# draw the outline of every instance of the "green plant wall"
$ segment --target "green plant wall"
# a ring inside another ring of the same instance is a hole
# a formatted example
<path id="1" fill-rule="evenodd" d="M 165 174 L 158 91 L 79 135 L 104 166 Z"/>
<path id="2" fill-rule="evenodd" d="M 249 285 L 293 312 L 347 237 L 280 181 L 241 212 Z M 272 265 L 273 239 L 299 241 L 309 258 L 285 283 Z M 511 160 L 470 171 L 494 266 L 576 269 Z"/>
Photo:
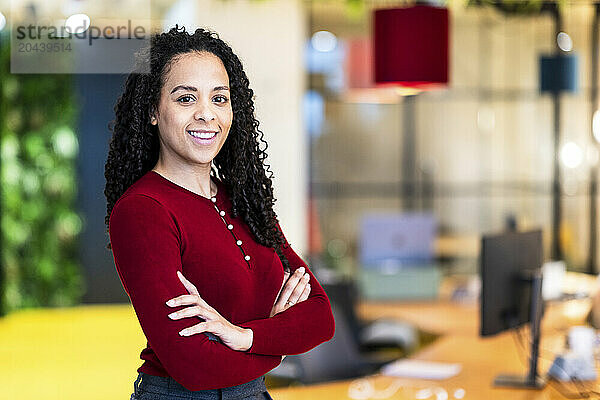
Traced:
<path id="1" fill-rule="evenodd" d="M 75 209 L 77 183 L 76 178 L 76 158 L 78 151 L 78 141 L 74 130 L 77 110 L 72 75 L 10 74 L 9 36 L 3 33 L 0 37 L 0 119 L 1 263 L 2 280 L 0 313 L 4 314 L 22 308 L 53 306 L 68 306 L 78 304 L 84 291 L 84 285 L 77 252 L 78 237 L 82 227 L 82 219 Z"/>

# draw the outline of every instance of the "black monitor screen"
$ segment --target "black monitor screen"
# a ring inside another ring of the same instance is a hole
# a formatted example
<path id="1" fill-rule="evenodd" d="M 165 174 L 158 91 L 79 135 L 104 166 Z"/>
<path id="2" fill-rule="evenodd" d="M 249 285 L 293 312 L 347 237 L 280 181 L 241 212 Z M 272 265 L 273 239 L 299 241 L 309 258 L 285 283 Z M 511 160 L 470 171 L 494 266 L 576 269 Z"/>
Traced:
<path id="1" fill-rule="evenodd" d="M 495 235 L 484 236 L 482 240 L 480 264 L 482 285 L 480 310 L 481 314 L 481 336 L 493 335 L 508 329 L 514 328 L 530 321 L 530 292 L 531 285 L 525 280 L 527 272 L 541 267 L 543 254 L 542 247 L 542 234 L 541 230 L 524 232 L 511 232 Z"/>

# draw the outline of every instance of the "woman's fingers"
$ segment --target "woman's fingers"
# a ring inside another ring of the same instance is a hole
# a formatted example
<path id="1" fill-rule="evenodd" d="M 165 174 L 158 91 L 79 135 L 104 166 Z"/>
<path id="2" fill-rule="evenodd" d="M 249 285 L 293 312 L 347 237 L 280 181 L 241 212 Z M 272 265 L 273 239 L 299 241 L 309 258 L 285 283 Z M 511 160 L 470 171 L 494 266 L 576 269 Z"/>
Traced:
<path id="1" fill-rule="evenodd" d="M 171 307 L 175 306 L 193 304 L 202 304 L 208 307 L 208 305 L 201 297 L 196 287 L 191 282 L 186 279 L 180 271 L 177 271 L 177 275 L 178 277 L 190 294 L 186 295 L 182 295 L 169 300 L 165 303 Z"/>
<path id="2" fill-rule="evenodd" d="M 310 275 L 308 273 L 303 275 L 296 285 L 289 298 L 289 301 L 293 304 L 299 302 L 300 297 L 302 294 L 304 290 L 310 279 Z"/>
<path id="3" fill-rule="evenodd" d="M 175 307 L 185 305 L 189 305 L 190 307 L 183 308 L 168 315 L 169 318 L 176 319 L 197 316 L 208 321 L 217 320 L 220 318 L 220 314 L 212 307 L 202 299 L 199 295 L 190 294 L 188 295 L 182 295 L 169 300 L 165 303 L 171 307 Z"/>
<path id="4" fill-rule="evenodd" d="M 205 303 L 203 299 L 198 295 L 195 295 L 190 294 L 186 295 L 182 295 L 174 298 L 166 302 L 167 305 L 172 307 L 177 306 L 183 305 L 198 304 L 203 304 Z"/>
<path id="5" fill-rule="evenodd" d="M 179 333 L 182 336 L 189 336 L 207 331 L 217 334 L 214 332 L 218 329 L 216 329 L 216 324 L 212 324 L 209 322 L 201 322 L 201 323 L 191 326 L 181 330 Z"/>
<path id="6" fill-rule="evenodd" d="M 287 273 L 284 274 L 284 281 L 276 299 L 275 303 L 271 311 L 270 316 L 271 317 L 283 311 L 292 306 L 292 305 L 307 299 L 310 293 L 310 286 L 308 282 L 310 281 L 310 275 L 305 272 L 305 267 L 299 267 L 294 273 L 290 275 Z"/>
<path id="7" fill-rule="evenodd" d="M 298 302 L 301 302 L 307 299 L 310 293 L 311 288 L 310 285 L 311 284 L 307 284 L 304 289 L 299 299 L 298 298 Z"/>
<path id="8" fill-rule="evenodd" d="M 304 273 L 304 268 L 300 267 L 290 276 L 282 291 L 278 301 L 278 304 L 285 308 L 286 304 L 296 287 L 302 277 Z"/>
<path id="9" fill-rule="evenodd" d="M 199 293 L 196 287 L 189 281 L 188 281 L 178 269 L 177 274 L 180 280 L 184 285 L 185 286 L 189 293 L 199 295 Z"/>
<path id="10" fill-rule="evenodd" d="M 204 313 L 201 307 L 199 306 L 191 306 L 193 307 L 188 307 L 172 313 L 167 316 L 172 319 L 177 319 L 197 316 L 203 318 L 204 318 Z"/>
<path id="11" fill-rule="evenodd" d="M 280 295 L 287 282 L 290 275 L 290 272 L 286 271 L 284 271 L 284 276 L 282 284 L 278 293 L 276 297 L 276 299 L 279 298 Z"/>

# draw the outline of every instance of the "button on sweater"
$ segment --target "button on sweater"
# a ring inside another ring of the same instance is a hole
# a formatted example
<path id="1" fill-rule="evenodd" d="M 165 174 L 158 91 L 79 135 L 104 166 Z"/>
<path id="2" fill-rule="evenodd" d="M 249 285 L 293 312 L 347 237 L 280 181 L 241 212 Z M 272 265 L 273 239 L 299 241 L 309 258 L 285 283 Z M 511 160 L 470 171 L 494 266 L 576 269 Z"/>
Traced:
<path id="1" fill-rule="evenodd" d="M 281 356 L 303 353 L 332 338 L 335 326 L 329 299 L 307 265 L 294 251 L 287 240 L 282 247 L 292 272 L 303 266 L 310 277 L 311 292 L 307 299 L 274 316 L 269 315 L 284 279 L 283 266 L 274 249 L 258 244 L 242 217 L 232 218 L 231 204 L 226 185 L 215 177 L 211 177 L 217 185 L 217 195 L 211 200 L 181 186 L 151 170 L 130 186 L 114 205 L 109 221 L 109 233 L 116 270 L 132 304 L 148 344 L 139 357 L 144 361 L 137 371 L 157 376 L 169 376 L 189 390 L 217 389 L 242 384 L 261 376 L 280 364 Z M 190 306 L 168 307 L 166 300 L 189 293 L 176 274 L 178 270 L 195 285 L 201 297 L 231 323 L 254 331 L 252 346 L 246 351 L 234 351 L 209 333 L 180 336 L 177 332 L 203 321 L 199 316 L 172 320 L 167 315 Z"/>

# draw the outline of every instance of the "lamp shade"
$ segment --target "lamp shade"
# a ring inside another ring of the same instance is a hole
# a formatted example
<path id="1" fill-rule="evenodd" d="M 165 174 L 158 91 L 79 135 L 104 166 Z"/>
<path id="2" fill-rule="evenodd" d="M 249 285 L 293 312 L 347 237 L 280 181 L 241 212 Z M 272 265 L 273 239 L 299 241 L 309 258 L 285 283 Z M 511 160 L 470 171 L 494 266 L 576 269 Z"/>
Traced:
<path id="1" fill-rule="evenodd" d="M 540 58 L 540 93 L 548 92 L 552 93 L 567 92 L 576 92 L 578 84 L 577 79 L 578 65 L 577 60 L 577 56 L 573 54 L 559 54 L 550 55 L 542 55 Z"/>
<path id="2" fill-rule="evenodd" d="M 448 10 L 444 8 L 422 5 L 412 7 L 384 9 L 375 10 L 373 16 L 373 28 L 374 80 L 377 85 L 397 85 L 423 88 L 445 86 L 448 82 L 449 33 Z"/>

